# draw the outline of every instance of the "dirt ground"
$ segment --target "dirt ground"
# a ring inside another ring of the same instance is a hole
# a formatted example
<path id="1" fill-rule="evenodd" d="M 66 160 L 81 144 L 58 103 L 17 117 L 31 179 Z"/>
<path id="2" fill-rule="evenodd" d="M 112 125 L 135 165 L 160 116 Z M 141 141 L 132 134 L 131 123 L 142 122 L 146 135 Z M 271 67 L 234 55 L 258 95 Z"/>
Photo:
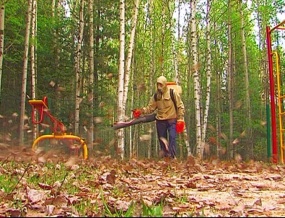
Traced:
<path id="1" fill-rule="evenodd" d="M 220 216 L 245 217 L 249 216 L 256 217 L 276 217 L 285 216 L 285 182 L 284 177 L 285 169 L 284 165 L 259 162 L 252 161 L 244 162 L 239 159 L 229 162 L 214 159 L 210 161 L 199 161 L 193 157 L 189 157 L 185 161 L 165 159 L 156 160 L 146 159 L 132 159 L 124 161 L 116 160 L 107 155 L 90 155 L 87 161 L 77 160 L 75 164 L 79 167 L 89 165 L 93 168 L 96 168 L 96 173 L 98 180 L 102 189 L 108 192 L 108 200 L 109 204 L 118 209 L 126 207 L 130 201 L 142 202 L 147 205 L 151 206 L 163 202 L 164 206 L 163 211 L 163 216 L 198 216 L 215 217 Z M 30 147 L 22 147 L 9 145 L 0 143 L 0 147 L 1 151 L 0 158 L 1 163 L 9 161 L 32 161 L 36 164 L 47 160 L 51 162 L 67 162 L 71 154 L 67 152 L 63 153 L 58 153 L 54 150 L 46 152 L 42 151 L 35 154 Z M 120 188 L 124 190 L 124 194 L 119 198 L 109 193 L 110 188 L 110 186 Z"/>

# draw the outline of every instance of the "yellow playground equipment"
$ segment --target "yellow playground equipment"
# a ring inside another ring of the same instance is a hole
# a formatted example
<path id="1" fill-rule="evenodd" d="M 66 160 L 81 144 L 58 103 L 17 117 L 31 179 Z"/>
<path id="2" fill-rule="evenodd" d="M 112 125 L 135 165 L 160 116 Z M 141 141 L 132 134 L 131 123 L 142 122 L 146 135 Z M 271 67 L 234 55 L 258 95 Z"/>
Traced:
<path id="1" fill-rule="evenodd" d="M 75 150 L 78 154 L 81 146 L 83 153 L 83 158 L 86 159 L 88 158 L 88 149 L 84 139 L 83 139 L 78 136 L 73 135 L 69 134 L 66 133 L 66 129 L 63 123 L 57 119 L 53 116 L 51 114 L 48 107 L 47 97 L 46 96 L 41 100 L 29 100 L 29 102 L 32 107 L 32 120 L 33 124 L 39 124 L 43 122 L 45 114 L 48 118 L 49 118 L 53 125 L 52 127 L 51 125 L 52 134 L 43 135 L 38 137 L 33 143 L 32 148 L 35 149 L 38 143 L 43 140 L 48 139 L 55 139 L 62 140 L 71 150 Z M 74 142 L 78 142 L 80 146 L 75 146 Z"/>

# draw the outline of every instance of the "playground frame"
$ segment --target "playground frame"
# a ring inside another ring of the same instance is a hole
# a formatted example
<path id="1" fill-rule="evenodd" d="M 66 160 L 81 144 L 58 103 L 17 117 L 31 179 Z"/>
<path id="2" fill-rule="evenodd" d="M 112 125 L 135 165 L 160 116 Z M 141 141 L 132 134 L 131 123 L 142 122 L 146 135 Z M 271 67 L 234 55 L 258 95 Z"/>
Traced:
<path id="1" fill-rule="evenodd" d="M 271 130 L 272 138 L 271 136 L 272 142 L 272 162 L 274 163 L 278 163 L 278 154 L 277 143 L 276 122 L 276 115 L 275 94 L 275 86 L 273 68 L 273 57 L 274 53 L 272 51 L 272 46 L 271 33 L 276 30 L 285 30 L 285 26 L 282 26 L 285 24 L 285 20 L 280 23 L 272 28 L 271 29 L 268 25 L 266 28 L 266 37 L 267 47 L 268 61 L 268 65 L 270 89 L 270 95 L 271 115 Z"/>

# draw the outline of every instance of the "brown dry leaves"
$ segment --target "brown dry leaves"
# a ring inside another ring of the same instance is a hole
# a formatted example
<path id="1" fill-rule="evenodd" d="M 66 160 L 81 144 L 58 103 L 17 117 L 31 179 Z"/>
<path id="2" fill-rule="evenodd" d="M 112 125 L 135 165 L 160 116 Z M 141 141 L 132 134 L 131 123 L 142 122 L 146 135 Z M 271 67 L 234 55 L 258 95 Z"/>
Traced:
<path id="1" fill-rule="evenodd" d="M 210 217 L 219 216 L 284 216 L 285 204 L 285 183 L 284 179 L 285 167 L 280 165 L 272 165 L 253 161 L 245 163 L 238 158 L 232 162 L 223 162 L 218 160 L 206 161 L 199 161 L 192 156 L 183 161 L 166 159 L 156 160 L 143 160 L 133 159 L 126 161 L 121 161 L 114 159 L 109 156 L 91 157 L 86 161 L 73 157 L 52 154 L 34 153 L 29 149 L 17 147 L 14 151 L 10 146 L 6 146 L 14 160 L 19 161 L 13 173 L 4 168 L 8 160 L 8 154 L 1 156 L 0 175 L 9 174 L 18 177 L 20 181 L 16 188 L 13 192 L 8 194 L 1 190 L 0 195 L 1 200 L 0 211 L 0 216 L 104 216 L 104 209 L 106 205 L 111 212 L 122 211 L 127 211 L 132 203 L 138 207 L 132 216 L 141 216 L 141 204 L 152 206 L 163 204 L 163 216 L 206 216 Z M 37 161 L 46 154 L 44 162 L 53 162 L 55 172 L 65 166 L 67 174 L 64 180 L 55 180 L 51 185 L 41 181 L 36 185 L 28 183 L 29 178 L 36 175 L 40 177 L 47 175 L 53 179 L 53 174 L 47 170 L 43 162 Z M 77 211 L 75 206 L 88 201 L 90 205 L 83 214 Z M 23 207 L 21 210 L 15 206 L 15 199 L 20 202 Z M 75 187 L 78 191 L 70 193 L 70 186 Z M 26 170 L 27 162 L 32 163 Z M 24 160 L 26 164 L 22 165 Z"/>

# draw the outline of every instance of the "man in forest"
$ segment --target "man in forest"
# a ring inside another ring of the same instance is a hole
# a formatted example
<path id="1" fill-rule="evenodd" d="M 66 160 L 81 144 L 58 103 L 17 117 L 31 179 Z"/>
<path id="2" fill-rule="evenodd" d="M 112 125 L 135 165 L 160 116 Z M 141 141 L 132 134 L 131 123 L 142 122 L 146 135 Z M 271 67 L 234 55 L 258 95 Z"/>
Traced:
<path id="1" fill-rule="evenodd" d="M 164 76 L 160 76 L 157 80 L 157 90 L 155 94 L 151 97 L 148 105 L 140 109 L 133 109 L 133 116 L 136 118 L 143 114 L 150 114 L 156 111 L 156 123 L 157 133 L 163 157 L 168 157 L 175 158 L 176 154 L 176 137 L 177 133 L 181 133 L 184 129 L 185 125 L 184 118 L 184 105 L 179 94 L 175 92 L 175 89 L 170 89 L 167 85 L 167 80 Z M 168 138 L 169 135 L 169 141 Z"/>

